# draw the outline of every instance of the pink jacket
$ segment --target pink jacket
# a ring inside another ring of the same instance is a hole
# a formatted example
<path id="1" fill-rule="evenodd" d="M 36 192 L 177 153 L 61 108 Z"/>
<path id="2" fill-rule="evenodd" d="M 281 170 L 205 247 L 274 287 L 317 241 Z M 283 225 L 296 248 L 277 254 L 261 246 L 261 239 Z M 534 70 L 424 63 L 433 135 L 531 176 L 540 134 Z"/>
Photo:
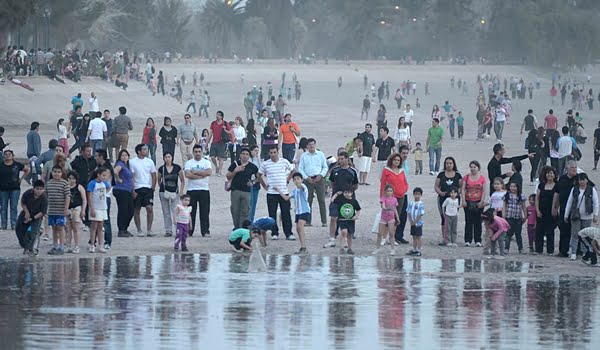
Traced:
<path id="1" fill-rule="evenodd" d="M 487 224 L 487 228 L 493 232 L 492 236 L 492 240 L 496 241 L 501 234 L 506 232 L 510 229 L 510 225 L 504 218 L 497 216 L 494 217 L 494 222 L 491 224 Z"/>

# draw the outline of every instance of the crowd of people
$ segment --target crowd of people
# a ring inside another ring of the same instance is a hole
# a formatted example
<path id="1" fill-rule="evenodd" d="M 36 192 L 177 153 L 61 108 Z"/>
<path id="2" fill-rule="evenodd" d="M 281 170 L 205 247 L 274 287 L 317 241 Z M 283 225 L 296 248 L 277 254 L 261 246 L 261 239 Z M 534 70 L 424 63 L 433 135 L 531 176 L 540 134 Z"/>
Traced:
<path id="1" fill-rule="evenodd" d="M 479 75 L 477 83 L 480 88 L 477 103 L 478 138 L 489 136 L 492 121 L 497 141 L 485 176 L 478 161 L 470 161 L 468 171 L 460 172 L 453 156 L 442 159 L 445 136 L 464 138 L 464 114 L 446 100 L 441 109 L 434 105 L 425 143 L 412 141 L 414 111 L 404 95 L 416 94 L 416 82 L 404 81 L 393 97 L 402 113 L 392 128 L 383 102 L 390 99 L 389 82 L 384 82 L 364 99 L 372 103 L 378 98 L 380 106 L 373 124 L 369 123 L 333 156 L 327 157 L 317 147 L 317 141 L 305 132 L 284 109 L 292 97 L 283 75 L 278 95 L 269 81 L 265 90 L 254 86 L 244 97 L 245 120 L 240 115 L 228 120 L 222 111 L 217 111 L 208 129 L 198 130 L 190 113 L 178 123 L 166 116 L 160 128 L 151 117 L 146 120 L 140 141 L 130 154 L 129 134 L 134 128 L 125 106 L 114 119 L 109 109 L 99 109 L 98 96 L 92 92 L 86 105 L 81 94 L 72 97 L 70 114 L 57 121 L 57 138 L 49 141 L 47 151 L 42 153 L 38 122 L 33 122 L 27 137 L 27 163 L 20 163 L 0 138 L 3 155 L 0 171 L 1 228 L 10 228 L 16 229 L 26 251 L 35 252 L 33 236 L 46 225 L 52 228 L 53 247 L 48 254 L 79 253 L 82 224 L 89 228 L 88 252 L 105 252 L 112 247 L 111 196 L 116 199 L 118 237 L 132 237 L 129 227 L 133 218 L 137 237 L 154 236 L 156 230 L 175 237 L 174 249 L 187 251 L 186 238 L 198 231 L 204 237 L 210 236 L 211 191 L 208 184 L 212 176 L 225 176 L 225 191 L 229 192 L 233 231 L 228 240 L 235 251 L 252 250 L 251 240 L 256 237 L 264 247 L 267 233 L 277 240 L 281 229 L 288 241 L 300 240 L 299 254 L 308 253 L 304 228 L 313 225 L 313 200 L 316 194 L 321 225 L 328 228 L 329 236 L 323 248 L 340 247 L 340 254 L 353 254 L 352 243 L 362 208 L 356 192 L 359 186 L 369 186 L 369 174 L 374 171 L 379 185 L 381 209 L 374 219 L 372 231 L 378 233 L 376 254 L 387 244 L 396 255 L 396 246 L 410 243 L 405 238 L 406 224 L 413 243 L 408 255 L 421 256 L 426 206 L 435 205 L 440 213 L 440 245 L 452 248 L 458 245 L 458 218 L 464 210 L 464 245 L 482 247 L 484 253 L 500 259 L 510 251 L 512 236 L 516 239 L 518 253 L 555 253 L 554 230 L 560 228 L 558 254 L 576 260 L 578 255 L 596 267 L 600 230 L 591 226 L 598 216 L 598 198 L 595 186 L 576 164 L 581 155 L 578 148 L 585 140 L 581 115 L 569 110 L 562 124 L 551 109 L 540 125 L 532 110 L 524 118 L 520 133 L 525 132 L 526 155 L 506 158 L 502 138 L 504 124 L 511 114 L 511 99 L 523 99 L 523 80 L 510 79 L 509 93 L 501 90 L 499 77 Z M 424 200 L 422 187 L 410 188 L 410 176 L 423 174 L 423 153 L 429 154 L 429 174 L 436 177 L 432 186 L 438 196 L 434 204 Z M 154 229 L 154 195 L 158 188 L 165 228 Z M 527 198 L 520 163 L 526 159 L 532 163 L 529 184 L 535 189 Z M 261 191 L 265 191 L 269 218 L 255 218 Z M 594 169 L 600 156 L 600 124 L 594 135 Z M 200 102 L 199 115 L 209 117 L 208 98 Z M 20 183 L 24 179 L 34 187 L 20 196 Z M 291 82 L 298 100 L 300 85 L 295 74 Z M 202 85 L 204 77 L 193 74 L 193 86 Z M 189 107 L 196 113 L 195 94 L 191 92 Z M 411 173 L 408 157 L 414 154 L 415 168 Z M 521 237 L 526 222 L 527 247 Z M 502 172 L 502 164 L 511 164 L 511 171 Z M 181 76 L 175 79 L 181 87 L 187 81 Z M 458 80 L 459 89 L 464 90 L 467 82 Z M 364 89 L 368 88 L 368 77 L 364 76 Z M 162 146 L 162 154 L 157 155 L 158 143 Z M 150 74 L 154 73 L 152 64 L 146 68 Z M 178 148 L 181 164 L 175 162 Z M 152 86 L 151 75 L 145 83 Z M 23 211 L 17 216 L 19 202 Z M 146 221 L 142 225 L 142 207 Z M 486 97 L 484 86 L 490 86 Z"/>

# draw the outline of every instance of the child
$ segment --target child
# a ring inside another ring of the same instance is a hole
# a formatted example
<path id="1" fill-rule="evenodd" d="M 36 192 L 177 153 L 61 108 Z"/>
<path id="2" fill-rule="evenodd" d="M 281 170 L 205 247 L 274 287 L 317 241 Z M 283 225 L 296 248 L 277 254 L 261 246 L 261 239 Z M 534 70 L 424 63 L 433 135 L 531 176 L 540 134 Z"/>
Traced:
<path id="1" fill-rule="evenodd" d="M 352 241 L 355 230 L 355 222 L 359 217 L 361 208 L 354 196 L 354 191 L 351 186 L 343 191 L 339 191 L 332 196 L 331 201 L 335 204 L 339 211 L 339 215 L 337 219 L 337 226 L 340 231 L 340 244 L 343 248 L 340 249 L 340 254 L 344 254 L 344 252 L 353 256 L 354 253 L 352 249 Z M 345 250 L 346 246 L 342 244 L 345 239 L 347 243 L 347 250 Z"/>
<path id="2" fill-rule="evenodd" d="M 422 247 L 421 239 L 422 235 L 423 225 L 422 217 L 425 212 L 423 203 L 421 199 L 423 192 L 422 188 L 416 187 L 413 191 L 414 200 L 409 203 L 407 207 L 407 217 L 411 227 L 410 232 L 413 239 L 413 249 L 411 249 L 407 255 L 414 256 L 420 256 L 422 255 L 421 251 Z"/>
<path id="3" fill-rule="evenodd" d="M 450 113 L 448 117 L 448 127 L 451 138 L 452 139 L 454 139 L 455 131 L 455 118 L 453 113 Z"/>
<path id="4" fill-rule="evenodd" d="M 486 230 L 485 234 L 486 238 L 484 239 L 491 241 L 491 258 L 504 259 L 503 255 L 505 255 L 504 245 L 504 241 L 506 234 L 510 228 L 510 226 L 507 221 L 503 218 L 496 215 L 496 211 L 492 208 L 488 208 L 482 215 L 482 221 L 484 222 Z M 498 246 L 500 251 L 500 256 L 496 256 L 496 246 Z"/>
<path id="5" fill-rule="evenodd" d="M 377 245 L 378 249 L 380 245 L 388 236 L 389 242 L 394 242 L 394 237 L 396 229 L 396 226 L 400 221 L 396 208 L 398 205 L 397 199 L 394 195 L 394 189 L 391 185 L 387 184 L 384 189 L 384 195 L 380 198 L 381 208 L 381 217 L 379 225 L 379 229 L 377 239 Z M 390 255 L 395 255 L 394 244 L 391 244 L 391 248 Z M 379 249 L 374 252 L 377 253 Z"/>
<path id="6" fill-rule="evenodd" d="M 67 178 L 70 190 L 70 198 L 68 222 L 66 236 L 67 236 L 66 241 L 68 246 L 70 246 L 72 240 L 74 244 L 68 251 L 70 253 L 76 254 L 80 253 L 79 243 L 80 241 L 80 230 L 81 224 L 85 217 L 87 202 L 87 198 L 85 190 L 79 183 L 79 177 L 78 172 L 70 171 Z"/>
<path id="7" fill-rule="evenodd" d="M 423 166 L 423 151 L 422 146 L 420 142 L 415 143 L 415 148 L 412 152 L 415 156 L 415 175 L 420 175 L 422 174 Z"/>
<path id="8" fill-rule="evenodd" d="M 458 139 L 462 139 L 464 134 L 464 116 L 462 115 L 462 111 L 459 111 L 456 120 L 456 122 L 458 130 Z"/>
<path id="9" fill-rule="evenodd" d="M 68 156 L 69 145 L 68 144 L 68 135 L 67 128 L 64 124 L 64 118 L 60 118 L 57 123 L 57 128 L 59 140 L 59 145 L 61 145 L 66 155 Z"/>
<path id="10" fill-rule="evenodd" d="M 90 178 L 92 179 L 87 186 L 89 210 L 89 217 L 91 222 L 90 227 L 90 243 L 89 252 L 94 254 L 96 239 L 98 244 L 98 252 L 102 253 L 106 253 L 104 246 L 104 230 L 103 232 L 104 221 L 108 219 L 107 193 L 111 190 L 111 185 L 107 182 L 107 178 L 111 175 L 108 169 L 103 167 L 99 167 L 91 174 Z"/>
<path id="11" fill-rule="evenodd" d="M 32 255 L 37 255 L 37 249 L 35 245 L 38 233 L 42 224 L 43 218 L 47 211 L 48 201 L 45 191 L 44 182 L 40 180 L 36 180 L 33 184 L 33 188 L 24 192 L 21 199 L 21 206 L 22 210 L 17 221 L 16 231 L 21 247 L 24 248 L 24 253 L 28 253 Z"/>
<path id="12" fill-rule="evenodd" d="M 527 230 L 528 236 L 529 252 L 534 254 L 534 247 L 536 227 L 537 217 L 536 209 L 535 205 L 536 195 L 535 193 L 529 196 L 528 200 L 529 204 L 527 207 Z"/>
<path id="13" fill-rule="evenodd" d="M 450 197 L 443 202 L 442 207 L 445 217 L 445 221 L 447 224 L 448 230 L 449 242 L 447 242 L 447 247 L 457 247 L 456 241 L 457 233 L 458 214 L 459 208 L 458 191 L 456 187 L 452 187 L 449 191 Z"/>
<path id="14" fill-rule="evenodd" d="M 64 235 L 65 217 L 68 216 L 68 212 L 70 200 L 70 190 L 67 181 L 63 179 L 62 169 L 60 165 L 54 165 L 52 169 L 52 178 L 46 183 L 46 191 L 48 199 L 48 225 L 52 227 L 53 239 L 53 248 L 47 253 L 51 255 L 64 255 Z"/>
<path id="15" fill-rule="evenodd" d="M 525 196 L 521 192 L 520 187 L 515 183 L 509 183 L 509 192 L 505 195 L 503 212 L 505 213 L 506 220 L 510 226 L 510 228 L 507 234 L 505 245 L 505 249 L 508 254 L 510 247 L 510 243 L 513 235 L 515 236 L 520 255 L 523 253 L 523 248 L 521 232 L 523 223 L 526 221 L 527 213 Z"/>
<path id="16" fill-rule="evenodd" d="M 267 241 L 266 239 L 267 235 L 267 231 L 271 231 L 275 228 L 277 224 L 274 218 L 268 217 L 262 217 L 255 220 L 252 224 L 253 230 L 257 230 L 259 239 L 262 247 L 267 247 Z"/>
<path id="17" fill-rule="evenodd" d="M 204 154 L 209 154 L 208 143 L 210 136 L 208 129 L 203 129 L 201 134 L 200 141 L 201 142 L 199 142 L 202 147 L 203 151 L 204 149 Z"/>
<path id="18" fill-rule="evenodd" d="M 232 232 L 229 237 L 229 242 L 233 250 L 238 253 L 244 250 L 252 251 L 251 243 L 253 238 L 259 237 L 259 228 L 252 228 L 252 233 L 250 232 L 251 224 L 250 220 L 245 220 L 242 224 L 242 228 L 237 229 Z"/>
<path id="19" fill-rule="evenodd" d="M 597 256 L 600 255 L 600 228 L 596 227 L 589 227 L 581 230 L 578 234 L 581 239 L 585 252 L 582 261 L 591 265 L 589 266 L 597 267 L 599 266 Z"/>
<path id="20" fill-rule="evenodd" d="M 295 217 L 296 229 L 298 234 L 301 247 L 296 254 L 306 254 L 307 252 L 305 241 L 305 236 L 304 229 L 306 222 L 310 220 L 311 214 L 311 209 L 308 200 L 308 189 L 303 183 L 303 177 L 301 173 L 293 173 L 292 179 L 296 187 L 291 191 L 289 195 L 284 194 L 279 188 L 275 187 L 274 190 L 277 191 L 284 200 L 288 201 L 293 198 L 294 199 Z"/>
<path id="21" fill-rule="evenodd" d="M 512 164 L 512 168 L 513 174 L 510 178 L 508 182 L 509 184 L 512 183 L 516 183 L 520 192 L 522 192 L 523 187 L 523 178 L 521 173 L 522 167 L 521 161 L 517 160 L 513 160 Z"/>
<path id="22" fill-rule="evenodd" d="M 191 225 L 191 212 L 192 208 L 190 205 L 190 195 L 185 194 L 180 197 L 180 203 L 176 206 L 174 222 L 176 222 L 176 233 L 174 249 L 176 252 L 180 249 L 184 252 L 188 251 L 186 243 L 187 238 L 189 233 L 189 229 Z"/>
<path id="23" fill-rule="evenodd" d="M 493 186 L 493 192 L 490 196 L 490 208 L 495 210 L 497 216 L 503 217 L 502 211 L 504 207 L 504 197 L 506 194 L 505 186 L 502 178 L 498 177 L 494 179 Z"/>

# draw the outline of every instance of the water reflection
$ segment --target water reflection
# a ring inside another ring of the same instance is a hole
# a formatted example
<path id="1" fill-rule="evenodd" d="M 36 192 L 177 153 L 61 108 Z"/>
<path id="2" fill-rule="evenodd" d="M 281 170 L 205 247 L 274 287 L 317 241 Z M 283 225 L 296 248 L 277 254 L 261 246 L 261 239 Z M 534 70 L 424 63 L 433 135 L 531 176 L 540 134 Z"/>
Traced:
<path id="1" fill-rule="evenodd" d="M 535 348 L 598 347 L 600 297 L 598 291 L 598 279 L 555 275 L 540 272 L 546 267 L 507 261 L 405 259 L 384 257 L 266 256 L 268 274 L 247 274 L 248 256 L 178 254 L 165 256 L 107 257 L 55 260 L 0 260 L 0 335 L 4 342 L 2 348 L 117 348 L 121 349 L 144 348 L 174 349 L 183 347 L 221 349 L 390 348 L 430 348 L 451 349 L 474 348 Z"/>

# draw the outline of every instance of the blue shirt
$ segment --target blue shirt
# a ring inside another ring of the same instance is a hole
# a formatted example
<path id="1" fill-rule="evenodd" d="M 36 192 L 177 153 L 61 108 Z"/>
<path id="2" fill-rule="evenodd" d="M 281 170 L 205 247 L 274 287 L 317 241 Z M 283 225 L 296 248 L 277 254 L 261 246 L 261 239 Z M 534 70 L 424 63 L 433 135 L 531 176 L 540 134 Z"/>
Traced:
<path id="1" fill-rule="evenodd" d="M 408 204 L 407 209 L 407 213 L 413 223 L 414 221 L 417 227 L 421 227 L 423 224 L 422 218 L 425 213 L 424 209 L 424 205 L 422 201 L 414 202 L 416 201 L 412 201 Z M 422 217 L 416 222 L 413 220 L 419 215 Z"/>
<path id="2" fill-rule="evenodd" d="M 270 230 L 276 227 L 276 222 L 273 218 L 269 217 L 264 217 L 256 219 L 252 224 L 252 227 L 256 229 L 263 230 Z"/>
<path id="3" fill-rule="evenodd" d="M 311 212 L 310 206 L 308 202 L 308 189 L 303 183 L 300 188 L 296 187 L 290 192 L 290 197 L 294 199 L 295 213 L 297 215 L 303 214 Z"/>
<path id="4" fill-rule="evenodd" d="M 120 160 L 116 162 L 115 167 L 120 166 L 121 168 L 119 173 L 119 177 L 123 182 L 115 182 L 114 190 L 120 190 L 128 192 L 132 192 L 133 186 L 133 176 L 131 170 Z"/>
<path id="5" fill-rule="evenodd" d="M 403 170 L 405 174 L 407 184 L 409 184 L 409 178 L 410 172 L 409 163 L 408 159 L 403 162 Z"/>
<path id="6" fill-rule="evenodd" d="M 82 108 L 84 104 L 83 99 L 76 96 L 74 96 L 71 101 L 73 110 L 74 112 L 76 108 L 76 106 L 81 106 Z"/>
<path id="7" fill-rule="evenodd" d="M 323 177 L 327 174 L 328 168 L 326 158 L 322 151 L 316 150 L 315 153 L 305 152 L 302 156 L 299 163 L 298 170 L 302 175 L 304 179 L 314 176 L 319 175 Z"/>

